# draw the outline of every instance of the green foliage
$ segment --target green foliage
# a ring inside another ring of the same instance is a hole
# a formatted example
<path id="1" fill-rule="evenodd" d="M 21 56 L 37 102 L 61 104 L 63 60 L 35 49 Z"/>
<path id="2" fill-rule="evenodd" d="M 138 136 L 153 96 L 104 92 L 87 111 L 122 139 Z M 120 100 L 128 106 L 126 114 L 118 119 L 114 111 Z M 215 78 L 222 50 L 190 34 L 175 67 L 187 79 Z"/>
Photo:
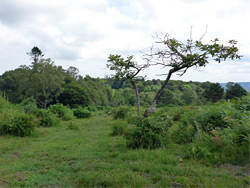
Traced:
<path id="1" fill-rule="evenodd" d="M 30 83 L 29 78 L 31 74 L 31 70 L 29 67 L 25 66 L 21 66 L 15 70 L 7 71 L 1 76 L 0 81 L 0 90 L 4 92 L 8 96 L 8 100 L 11 102 L 15 103 L 19 103 L 23 100 L 29 97 L 31 97 L 29 94 L 30 87 L 31 87 Z"/>
<path id="2" fill-rule="evenodd" d="M 89 105 L 91 106 L 88 106 L 85 108 L 92 112 L 94 112 L 98 110 L 99 109 L 95 106 Z M 99 108 L 104 108 L 100 106 L 99 106 Z"/>
<path id="3" fill-rule="evenodd" d="M 38 110 L 36 102 L 37 101 L 33 98 L 35 97 L 31 97 L 29 98 L 28 98 L 22 101 L 19 105 L 24 111 L 26 113 L 30 114 L 34 113 Z"/>
<path id="4" fill-rule="evenodd" d="M 130 134 L 127 138 L 127 146 L 133 148 L 137 148 L 154 149 L 162 147 L 166 144 L 166 136 L 167 130 L 166 125 L 157 122 L 156 119 L 142 118 L 138 119 L 138 120 L 134 129 L 132 129 Z"/>
<path id="5" fill-rule="evenodd" d="M 73 110 L 74 116 L 76 116 L 78 119 L 83 118 L 90 118 L 91 117 L 91 113 L 88 109 L 79 107 Z"/>
<path id="6" fill-rule="evenodd" d="M 63 120 L 68 121 L 66 120 L 70 120 L 74 118 L 74 115 L 72 110 L 66 107 L 61 104 L 57 103 L 59 104 L 50 105 L 50 106 L 48 110 L 56 115 Z"/>
<path id="7" fill-rule="evenodd" d="M 1 110 L 1 109 L 5 108 L 9 106 L 10 106 L 10 104 L 4 97 L 0 96 L 0 112 Z"/>
<path id="8" fill-rule="evenodd" d="M 37 102 L 38 106 L 42 108 L 47 109 L 48 105 L 56 100 L 59 96 L 63 90 L 63 88 L 65 73 L 61 66 L 55 66 L 53 61 L 50 60 L 52 59 L 41 59 L 40 61 L 33 64 L 32 67 L 31 74 L 29 78 L 29 85 L 30 83 L 29 90 L 29 95 L 34 96 Z"/>
<path id="9" fill-rule="evenodd" d="M 96 109 L 99 110 L 104 110 L 106 108 L 102 106 L 96 106 Z"/>
<path id="10" fill-rule="evenodd" d="M 183 92 L 181 96 L 181 97 L 185 104 L 186 104 L 190 105 L 197 97 L 195 92 L 190 85 L 184 85 Z"/>
<path id="11" fill-rule="evenodd" d="M 123 119 L 127 116 L 129 109 L 127 106 L 119 106 L 119 107 L 112 110 L 113 118 L 116 119 Z"/>
<path id="12" fill-rule="evenodd" d="M 210 101 L 215 103 L 216 102 L 223 98 L 224 93 L 224 89 L 222 87 L 219 83 L 212 83 L 206 90 L 205 88 L 204 96 L 206 99 Z"/>
<path id="13" fill-rule="evenodd" d="M 207 164 L 214 163 L 224 163 L 228 162 L 236 164 L 244 164 L 247 159 L 249 159 L 250 129 L 250 127 L 248 126 L 239 125 L 232 128 L 226 128 L 222 130 L 218 131 L 214 130 L 209 134 L 203 132 L 201 137 L 196 137 L 195 141 L 190 146 L 188 149 L 188 156 L 195 159 L 199 159 L 204 160 Z"/>
<path id="14" fill-rule="evenodd" d="M 64 91 L 60 94 L 59 99 L 60 102 L 64 105 L 68 105 L 71 107 L 83 106 L 84 107 L 89 105 L 91 101 L 89 94 L 86 89 L 83 88 L 83 87 L 76 83 L 72 82 L 73 83 L 66 83 L 64 87 Z"/>
<path id="15" fill-rule="evenodd" d="M 31 50 L 31 52 L 27 52 L 27 56 L 28 54 L 33 61 L 32 63 L 35 63 L 39 61 L 44 55 L 40 49 L 36 46 L 34 46 Z"/>
<path id="16" fill-rule="evenodd" d="M 105 87 L 101 84 L 95 79 L 90 77 L 91 76 L 87 76 L 84 78 L 80 77 L 77 81 L 78 84 L 82 86 L 85 90 L 87 90 L 91 99 L 91 101 L 90 105 L 101 106 L 109 106 L 112 97 L 112 93 L 111 89 L 107 87 L 107 88 Z"/>
<path id="17" fill-rule="evenodd" d="M 128 128 L 126 122 L 125 122 L 121 120 L 117 120 L 113 123 L 112 124 L 112 129 L 111 136 L 122 136 L 122 135 L 126 136 L 128 133 Z"/>
<path id="18" fill-rule="evenodd" d="M 139 121 L 137 120 L 141 118 L 137 116 L 139 115 L 135 115 L 135 113 L 130 113 L 132 114 L 129 113 L 128 117 L 126 119 L 128 123 L 133 124 L 135 124 Z"/>
<path id="19" fill-rule="evenodd" d="M 227 90 L 226 88 L 226 94 L 225 98 L 227 99 L 231 99 L 240 98 L 245 95 L 247 95 L 247 91 L 243 88 L 242 87 L 242 86 L 236 83 L 237 84 L 229 83 L 226 86 Z"/>
<path id="20" fill-rule="evenodd" d="M 43 133 L 37 138 L 31 137 L 21 138 L 0 136 L 0 149 L 1 155 L 0 159 L 1 183 L 3 187 L 105 187 L 199 187 L 248 187 L 249 179 L 249 163 L 243 166 L 229 164 L 221 165 L 205 165 L 203 159 L 193 160 L 183 158 L 190 144 L 181 145 L 177 144 L 168 144 L 166 148 L 161 148 L 154 150 L 138 149 L 134 150 L 126 147 L 126 141 L 123 137 L 111 136 L 107 136 L 111 131 L 111 127 L 107 125 L 113 122 L 103 114 L 98 114 L 93 118 L 80 120 L 76 119 L 72 121 L 62 123 L 62 126 L 50 129 L 39 128 L 37 131 Z M 74 125 L 79 125 L 80 131 L 68 130 L 70 122 Z"/>
<path id="21" fill-rule="evenodd" d="M 248 96 L 243 96 L 243 97 L 237 100 L 233 100 L 232 103 L 233 103 L 234 107 L 242 112 L 250 111 L 250 95 L 246 95 Z"/>
<path id="22" fill-rule="evenodd" d="M 60 119 L 55 114 L 48 110 L 43 109 L 39 109 L 41 110 L 36 111 L 35 115 L 39 118 L 40 118 L 40 126 L 47 127 L 58 126 L 60 123 Z"/>
<path id="23" fill-rule="evenodd" d="M 72 122 L 70 122 L 67 128 L 69 130 L 73 130 L 78 131 L 79 130 L 79 126 L 76 124 Z"/>
<path id="24" fill-rule="evenodd" d="M 171 113 L 173 121 L 177 121 L 180 120 L 181 116 L 185 111 L 183 107 L 179 108 L 172 109 L 174 110 L 171 112 Z"/>
<path id="25" fill-rule="evenodd" d="M 180 124 L 176 124 L 168 129 L 168 134 L 169 138 L 168 139 L 175 143 L 180 144 L 182 144 L 191 143 L 193 140 L 197 130 L 196 130 L 194 126 L 189 124 L 190 125 L 186 125 L 182 123 L 178 123 Z"/>
<path id="26" fill-rule="evenodd" d="M 39 120 L 34 118 L 36 117 L 35 116 L 26 114 L 22 111 L 15 109 L 10 109 L 0 113 L 0 134 L 3 135 L 11 135 L 24 137 L 25 136 L 29 136 L 33 134 L 37 125 L 39 122 Z"/>
<path id="27" fill-rule="evenodd" d="M 174 96 L 173 92 L 168 89 L 164 89 L 160 95 L 160 97 L 158 101 L 156 102 L 159 104 L 163 106 L 165 106 L 171 104 L 175 104 Z"/>
<path id="28" fill-rule="evenodd" d="M 116 71 L 116 75 L 115 76 L 116 78 L 127 79 L 132 81 L 142 69 L 143 67 L 138 66 L 136 62 L 132 60 L 133 58 L 133 56 L 128 56 L 126 60 L 119 55 L 110 55 L 107 62 L 109 62 L 107 65 L 107 69 L 108 67 L 111 71 L 112 70 Z"/>
<path id="29" fill-rule="evenodd" d="M 242 119 L 242 113 L 241 113 L 234 108 L 233 107 L 232 105 L 227 103 L 222 103 L 224 104 L 219 104 L 209 107 L 204 108 L 199 110 L 200 111 L 196 114 L 197 120 L 197 121 L 202 130 L 205 131 L 209 132 L 212 130 L 221 130 L 229 126 L 230 127 L 234 126 L 227 120 L 230 119 L 230 118 L 236 120 L 234 121 L 238 121 Z"/>

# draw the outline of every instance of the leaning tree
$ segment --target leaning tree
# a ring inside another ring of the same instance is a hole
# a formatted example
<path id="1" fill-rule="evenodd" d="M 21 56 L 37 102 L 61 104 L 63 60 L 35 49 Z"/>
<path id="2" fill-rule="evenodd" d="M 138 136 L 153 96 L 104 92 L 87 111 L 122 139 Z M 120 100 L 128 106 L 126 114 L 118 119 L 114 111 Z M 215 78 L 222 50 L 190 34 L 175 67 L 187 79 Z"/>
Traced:
<path id="1" fill-rule="evenodd" d="M 115 71 L 117 73 L 113 76 L 116 78 L 119 78 L 123 80 L 129 80 L 132 85 L 134 86 L 136 94 L 137 102 L 137 115 L 140 116 L 140 106 L 139 93 L 137 83 L 138 81 L 143 79 L 143 77 L 142 76 L 138 76 L 139 73 L 149 65 L 140 65 L 136 62 L 132 60 L 133 58 L 133 56 L 128 56 L 126 60 L 119 55 L 110 55 L 108 58 L 108 62 L 107 67 L 111 70 Z"/>
<path id="2" fill-rule="evenodd" d="M 152 47 L 149 53 L 144 53 L 144 59 L 147 65 L 160 65 L 165 68 L 169 68 L 166 79 L 164 81 L 160 89 L 156 93 L 152 101 L 152 107 L 144 112 L 144 116 L 147 117 L 154 113 L 156 108 L 156 103 L 161 93 L 168 83 L 171 77 L 175 73 L 179 73 L 180 77 L 185 74 L 189 68 L 194 67 L 198 68 L 200 67 L 204 67 L 213 59 L 214 61 L 219 63 L 228 59 L 240 59 L 241 56 L 238 53 L 238 48 L 236 47 L 237 41 L 235 40 L 229 40 L 228 45 L 219 44 L 219 40 L 217 37 L 208 44 L 203 44 L 202 40 L 205 34 L 198 40 L 192 40 L 192 31 L 190 37 L 185 43 L 184 43 L 172 37 L 168 34 L 162 37 L 156 37 L 157 41 L 155 42 L 161 47 Z"/>

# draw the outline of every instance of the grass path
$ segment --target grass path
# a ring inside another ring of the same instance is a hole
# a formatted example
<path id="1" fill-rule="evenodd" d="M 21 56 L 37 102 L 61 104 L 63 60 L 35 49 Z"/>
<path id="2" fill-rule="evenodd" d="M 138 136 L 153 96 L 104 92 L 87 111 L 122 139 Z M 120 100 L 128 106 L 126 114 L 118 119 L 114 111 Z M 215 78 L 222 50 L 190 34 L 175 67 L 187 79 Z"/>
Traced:
<path id="1" fill-rule="evenodd" d="M 222 167 L 207 167 L 195 161 L 181 159 L 182 151 L 178 146 L 155 150 L 131 150 L 126 148 L 125 138 L 109 136 L 111 129 L 109 125 L 110 120 L 103 113 L 86 120 L 75 120 L 71 123 L 78 125 L 79 130 L 68 130 L 68 126 L 70 122 L 63 122 L 60 127 L 44 128 L 39 128 L 37 136 L 24 138 L 10 137 L 0 137 L 0 186 L 5 187 L 63 187 L 160 187 L 198 187 L 202 186 L 207 187 L 247 187 L 249 182 L 248 167 L 240 167 L 236 168 L 231 165 L 225 165 Z"/>

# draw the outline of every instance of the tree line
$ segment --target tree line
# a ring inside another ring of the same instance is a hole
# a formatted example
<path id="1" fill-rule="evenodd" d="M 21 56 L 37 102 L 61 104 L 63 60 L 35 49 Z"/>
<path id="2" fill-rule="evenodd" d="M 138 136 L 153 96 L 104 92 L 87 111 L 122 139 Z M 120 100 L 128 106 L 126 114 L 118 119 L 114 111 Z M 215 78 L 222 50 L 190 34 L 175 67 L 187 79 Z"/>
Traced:
<path id="1" fill-rule="evenodd" d="M 138 91 L 137 96 L 134 90 L 134 84 L 129 79 L 125 80 L 118 77 L 92 78 L 88 75 L 84 77 L 79 74 L 79 70 L 75 67 L 71 67 L 64 69 L 60 66 L 56 66 L 54 62 L 50 59 L 45 59 L 43 53 L 38 47 L 34 47 L 28 54 L 32 61 L 30 66 L 24 65 L 19 66 L 17 69 L 5 72 L 0 79 L 0 90 L 8 99 L 11 103 L 19 103 L 28 98 L 34 98 L 37 103 L 38 107 L 47 109 L 49 105 L 59 103 L 73 108 L 79 106 L 85 107 L 90 105 L 97 106 L 107 106 L 116 107 L 123 105 L 136 106 L 139 96 L 142 107 L 149 107 L 153 98 L 155 93 L 162 87 L 164 81 L 157 79 L 149 80 L 141 79 L 136 81 L 136 86 Z M 231 99 L 248 94 L 239 84 L 228 83 L 225 93 L 221 85 L 217 83 L 206 82 L 202 83 L 198 82 L 187 82 L 170 80 L 167 86 L 163 89 L 157 102 L 158 106 L 184 105 L 197 104 L 203 104 L 209 102 L 216 102 L 222 99 Z"/>

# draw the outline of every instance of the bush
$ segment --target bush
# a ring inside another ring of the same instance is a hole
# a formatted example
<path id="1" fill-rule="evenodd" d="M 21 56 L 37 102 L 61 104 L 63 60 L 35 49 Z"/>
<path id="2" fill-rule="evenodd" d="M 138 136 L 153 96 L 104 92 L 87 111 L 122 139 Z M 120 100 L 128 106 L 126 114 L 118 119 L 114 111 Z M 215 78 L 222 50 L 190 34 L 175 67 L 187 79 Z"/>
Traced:
<path id="1" fill-rule="evenodd" d="M 98 110 L 97 107 L 93 106 L 87 106 L 87 108 L 86 106 L 87 110 L 94 112 Z"/>
<path id="2" fill-rule="evenodd" d="M 166 142 L 166 138 L 167 128 L 164 124 L 160 123 L 157 124 L 154 120 L 147 118 L 139 118 L 136 124 L 136 127 L 132 130 L 130 135 L 127 138 L 127 146 L 129 147 L 136 148 L 140 148 L 153 149 L 158 148 L 164 146 Z"/>
<path id="3" fill-rule="evenodd" d="M 112 125 L 112 131 L 111 136 L 118 136 L 118 135 L 120 136 L 124 135 L 125 137 L 128 133 L 127 134 L 128 130 L 127 125 L 124 121 L 119 120 L 115 121 Z"/>
<path id="4" fill-rule="evenodd" d="M 129 108 L 125 106 L 120 106 L 116 109 L 113 109 L 112 113 L 115 120 L 116 119 L 124 119 L 127 115 L 129 111 Z"/>
<path id="5" fill-rule="evenodd" d="M 175 143 L 179 144 L 183 144 L 192 142 L 195 136 L 197 130 L 191 125 L 185 125 L 182 123 L 178 123 L 180 124 L 176 124 L 168 129 L 168 135 L 170 140 Z"/>
<path id="6" fill-rule="evenodd" d="M 67 121 L 68 120 L 72 120 L 74 117 L 73 111 L 65 106 L 62 106 L 64 105 L 58 103 L 58 104 L 51 105 L 48 110 L 56 115 L 63 120 Z"/>
<path id="7" fill-rule="evenodd" d="M 10 104 L 4 97 L 0 96 L 0 109 L 5 108 L 9 106 L 10 106 Z M 0 94 L 1 94 L 1 93 L 0 92 Z"/>
<path id="8" fill-rule="evenodd" d="M 19 105 L 24 111 L 25 113 L 32 114 L 36 113 L 37 109 L 38 110 L 36 102 L 34 98 L 33 97 L 29 97 L 31 98 L 28 98 L 22 101 Z"/>
<path id="9" fill-rule="evenodd" d="M 91 113 L 88 109 L 79 107 L 73 110 L 74 116 L 75 116 L 80 119 L 81 118 L 90 118 L 91 117 Z"/>
<path id="10" fill-rule="evenodd" d="M 70 122 L 67 129 L 70 130 L 75 130 L 75 131 L 79 130 L 79 129 L 78 125 L 74 124 L 75 123 Z"/>
<path id="11" fill-rule="evenodd" d="M 109 116 L 113 114 L 114 110 L 115 109 L 111 107 L 107 107 L 104 112 L 105 112 L 105 114 L 109 115 Z"/>
<path id="12" fill-rule="evenodd" d="M 248 96 L 245 96 L 237 100 L 232 100 L 233 105 L 236 109 L 241 111 L 242 112 L 250 111 L 250 95 L 246 95 Z"/>
<path id="13" fill-rule="evenodd" d="M 34 117 L 36 116 L 32 115 L 26 114 L 22 111 L 14 109 L 10 109 L 10 110 L 3 112 L 0 115 L 0 134 L 3 135 L 11 135 L 24 137 L 25 136 L 29 136 L 33 134 L 37 125 L 39 122 L 39 120 Z"/>
<path id="14" fill-rule="evenodd" d="M 217 131 L 215 130 L 211 131 L 211 134 L 202 132 L 201 137 L 197 137 L 189 147 L 187 147 L 187 155 L 192 158 L 196 159 L 200 159 L 204 160 L 207 164 L 213 163 L 211 164 L 218 163 L 223 163 L 244 164 L 248 160 L 250 155 L 249 151 L 250 137 L 250 127 L 241 125 L 231 128 L 229 127 L 222 130 Z"/>
<path id="15" fill-rule="evenodd" d="M 60 122 L 60 120 L 56 115 L 49 111 L 48 110 L 40 109 L 41 110 L 37 110 L 35 114 L 39 119 L 40 117 L 40 126 L 47 127 L 58 126 Z"/>
<path id="16" fill-rule="evenodd" d="M 128 123 L 132 124 L 136 124 L 138 121 L 138 119 L 142 118 L 137 116 L 139 115 L 131 114 L 133 115 L 128 116 L 127 121 Z"/>
<path id="17" fill-rule="evenodd" d="M 227 103 L 219 104 L 218 102 L 218 104 L 204 108 L 200 109 L 198 113 L 196 115 L 196 119 L 199 125 L 203 131 L 209 132 L 213 130 L 222 130 L 225 128 L 226 128 L 231 125 L 228 120 L 228 119 L 241 120 L 243 117 L 242 113 L 237 110 Z"/>
<path id="18" fill-rule="evenodd" d="M 97 110 L 104 110 L 106 108 L 103 106 L 96 106 Z"/>

